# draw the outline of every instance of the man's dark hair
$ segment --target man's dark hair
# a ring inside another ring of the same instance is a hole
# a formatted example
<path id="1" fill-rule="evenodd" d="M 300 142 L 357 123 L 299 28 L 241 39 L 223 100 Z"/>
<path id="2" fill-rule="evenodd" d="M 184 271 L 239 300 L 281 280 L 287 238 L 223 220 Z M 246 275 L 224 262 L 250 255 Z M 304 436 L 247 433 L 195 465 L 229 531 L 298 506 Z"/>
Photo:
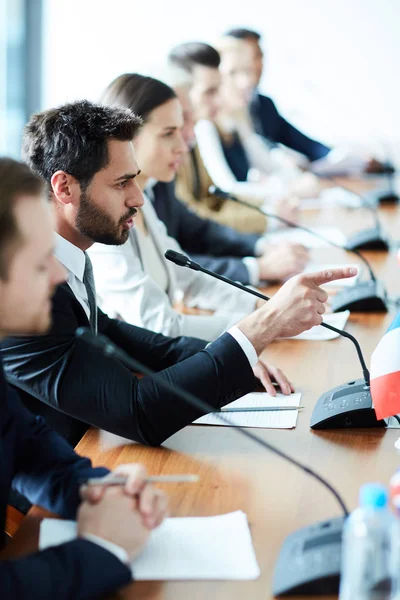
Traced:
<path id="1" fill-rule="evenodd" d="M 232 28 L 224 33 L 224 37 L 232 37 L 239 40 L 252 40 L 258 42 L 261 40 L 261 34 L 253 30 L 244 28 Z"/>
<path id="2" fill-rule="evenodd" d="M 176 93 L 170 86 L 154 78 L 134 73 L 126 73 L 113 80 L 106 89 L 102 96 L 101 100 L 104 104 L 111 105 L 116 105 L 128 108 L 141 117 L 144 122 L 146 122 L 150 113 L 155 109 L 172 99 L 176 98 Z"/>
<path id="3" fill-rule="evenodd" d="M 191 74 L 195 66 L 198 65 L 218 69 L 221 61 L 220 56 L 217 50 L 211 46 L 207 44 L 199 42 L 188 42 L 176 46 L 169 52 L 168 59 L 172 64 L 182 69 Z"/>
<path id="4" fill-rule="evenodd" d="M 44 179 L 50 187 L 51 176 L 59 169 L 73 176 L 80 184 L 83 191 L 85 190 L 96 173 L 107 166 L 109 160 L 108 149 L 108 141 L 112 139 L 122 141 L 131 141 L 142 123 L 141 119 L 130 110 L 125 108 L 104 106 L 86 101 L 79 101 L 33 115 L 24 130 L 22 149 L 22 157 L 35 173 Z"/>
<path id="5" fill-rule="evenodd" d="M 21 236 L 15 216 L 15 202 L 22 196 L 29 196 L 36 197 L 40 196 L 43 192 L 44 185 L 42 180 L 30 170 L 28 166 L 12 159 L 0 157 L 0 279 L 7 279 L 9 261 L 11 252 L 16 248 L 21 241 Z"/>

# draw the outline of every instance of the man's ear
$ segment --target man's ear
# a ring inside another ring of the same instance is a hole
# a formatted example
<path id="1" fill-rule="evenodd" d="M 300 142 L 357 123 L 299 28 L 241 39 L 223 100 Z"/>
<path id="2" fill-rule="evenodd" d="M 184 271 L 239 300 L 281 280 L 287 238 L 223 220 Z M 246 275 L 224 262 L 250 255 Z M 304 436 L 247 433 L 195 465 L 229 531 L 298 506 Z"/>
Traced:
<path id="1" fill-rule="evenodd" d="M 69 204 L 78 201 L 80 197 L 80 185 L 76 179 L 71 175 L 61 170 L 54 172 L 51 178 L 51 186 L 54 197 L 57 201 L 63 204 Z"/>

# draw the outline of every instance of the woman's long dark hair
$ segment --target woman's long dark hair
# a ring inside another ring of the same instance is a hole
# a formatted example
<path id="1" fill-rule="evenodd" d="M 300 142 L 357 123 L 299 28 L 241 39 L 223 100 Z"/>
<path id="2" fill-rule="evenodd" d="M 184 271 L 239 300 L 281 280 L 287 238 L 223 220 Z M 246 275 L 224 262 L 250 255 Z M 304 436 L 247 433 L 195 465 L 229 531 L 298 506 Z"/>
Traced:
<path id="1" fill-rule="evenodd" d="M 136 73 L 126 73 L 116 78 L 108 85 L 101 98 L 102 103 L 108 105 L 119 105 L 131 109 L 135 114 L 139 116 L 146 122 L 150 113 L 155 109 L 172 99 L 177 98 L 174 90 L 163 82 L 148 76 L 144 76 Z"/>

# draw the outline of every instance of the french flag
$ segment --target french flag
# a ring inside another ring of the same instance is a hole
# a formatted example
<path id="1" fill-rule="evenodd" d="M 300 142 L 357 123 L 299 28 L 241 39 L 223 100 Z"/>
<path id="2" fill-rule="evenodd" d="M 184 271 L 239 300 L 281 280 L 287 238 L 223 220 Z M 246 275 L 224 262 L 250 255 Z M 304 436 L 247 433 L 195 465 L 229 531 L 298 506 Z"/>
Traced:
<path id="1" fill-rule="evenodd" d="M 386 418 L 400 413 L 400 312 L 399 312 L 374 351 L 371 358 L 371 377 L 370 384 L 371 394 L 377 418 L 380 419 Z"/>

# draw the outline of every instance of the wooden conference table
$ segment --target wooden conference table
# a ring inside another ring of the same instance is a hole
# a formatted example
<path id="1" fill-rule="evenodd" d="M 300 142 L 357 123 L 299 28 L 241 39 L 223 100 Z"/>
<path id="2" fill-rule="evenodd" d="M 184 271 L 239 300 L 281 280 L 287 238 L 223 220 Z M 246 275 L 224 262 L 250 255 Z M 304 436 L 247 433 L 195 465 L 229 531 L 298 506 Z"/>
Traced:
<path id="1" fill-rule="evenodd" d="M 96 465 L 106 465 L 111 469 L 122 462 L 143 462 L 151 474 L 196 473 L 201 477 L 198 484 L 171 484 L 167 486 L 172 516 L 210 516 L 240 509 L 247 513 L 261 573 L 259 580 L 243 582 L 147 582 L 133 583 L 117 594 L 117 598 L 156 600 L 194 600 L 208 598 L 223 600 L 265 600 L 272 597 L 271 586 L 273 569 L 282 543 L 287 535 L 299 528 L 341 514 L 334 498 L 320 484 L 273 454 L 267 452 L 231 428 L 221 427 L 190 426 L 171 437 L 162 448 L 149 448 L 127 442 L 106 451 L 100 447 L 98 430 L 90 429 L 78 445 L 77 452 L 90 457 Z M 265 358 L 282 367 L 303 394 L 302 403 L 305 407 L 299 414 L 297 426 L 294 430 L 252 430 L 259 436 L 300 460 L 327 477 L 338 489 L 351 510 L 357 505 L 358 491 L 361 484 L 371 481 L 387 482 L 400 463 L 394 444 L 400 434 L 399 430 L 374 430 L 310 431 L 309 422 L 314 403 L 321 393 L 339 384 L 362 377 L 354 347 L 347 339 L 339 338 L 331 341 L 317 342 L 292 340 L 275 342 L 265 351 Z M 368 364 L 372 351 L 394 316 L 389 314 L 352 314 L 345 329 L 358 338 Z M 338 225 L 347 234 L 371 225 L 371 217 L 366 210 L 351 210 L 334 208 L 306 214 L 306 223 L 310 225 Z M 35 507 L 24 520 L 20 529 L 6 550 L 7 556 L 19 556 L 36 549 L 39 523 L 45 512 Z M 366 252 L 377 274 L 386 284 L 390 295 L 400 295 L 400 269 L 395 254 Z M 382 221 L 395 240 L 400 237 L 400 210 L 391 207 L 380 209 Z M 342 250 L 320 249 L 312 255 L 320 262 L 359 262 Z"/>

